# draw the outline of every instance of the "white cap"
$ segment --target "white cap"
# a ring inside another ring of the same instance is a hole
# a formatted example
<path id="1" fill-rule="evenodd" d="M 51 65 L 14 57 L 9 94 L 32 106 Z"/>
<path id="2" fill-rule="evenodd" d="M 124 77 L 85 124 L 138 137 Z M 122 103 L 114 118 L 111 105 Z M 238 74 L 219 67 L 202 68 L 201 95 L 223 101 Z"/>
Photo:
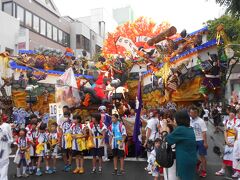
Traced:
<path id="1" fill-rule="evenodd" d="M 107 107 L 106 109 L 106 106 L 102 106 L 104 105 L 101 106 L 97 109 L 100 111 L 106 111 Z"/>

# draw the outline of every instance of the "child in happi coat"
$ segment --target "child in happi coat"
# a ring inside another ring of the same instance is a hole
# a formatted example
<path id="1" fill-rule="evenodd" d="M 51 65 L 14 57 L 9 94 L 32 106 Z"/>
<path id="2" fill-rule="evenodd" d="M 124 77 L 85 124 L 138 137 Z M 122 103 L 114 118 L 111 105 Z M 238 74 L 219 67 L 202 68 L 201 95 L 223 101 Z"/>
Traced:
<path id="1" fill-rule="evenodd" d="M 47 157 L 49 153 L 48 142 L 48 134 L 46 132 L 47 125 L 42 123 L 39 128 L 39 133 L 37 138 L 36 147 L 36 155 L 38 156 L 37 169 L 36 175 L 39 176 L 43 175 L 42 174 L 42 172 L 40 168 L 41 167 L 41 163 L 44 157 L 46 168 L 45 173 L 50 174 L 52 174 L 53 173 L 49 166 L 49 159 L 48 161 Z"/>
<path id="2" fill-rule="evenodd" d="M 54 174 L 56 171 L 56 162 L 58 151 L 60 139 L 60 136 L 58 132 L 57 131 L 57 124 L 58 123 L 54 122 L 50 125 L 50 132 L 48 137 L 48 141 L 50 146 L 49 159 L 49 165 L 51 164 L 52 166 L 52 168 L 50 168 Z M 52 161 L 52 165 L 50 162 L 50 161 Z"/>
<path id="3" fill-rule="evenodd" d="M 229 118 L 230 119 L 226 120 L 224 128 L 224 134 L 225 140 L 226 146 L 225 144 L 224 150 L 223 161 L 221 170 L 215 173 L 215 175 L 220 176 L 226 175 L 225 174 L 225 170 L 227 166 L 233 167 L 233 152 L 234 144 L 236 137 L 236 133 L 235 128 L 238 123 L 238 120 L 235 115 L 236 115 L 236 111 L 234 108 L 230 108 L 232 109 L 229 109 Z"/>
<path id="4" fill-rule="evenodd" d="M 233 152 L 233 170 L 236 172 L 231 176 L 234 178 L 240 178 L 240 110 L 238 110 L 237 113 L 237 123 L 235 127 L 236 139 L 234 143 Z"/>
<path id="5" fill-rule="evenodd" d="M 151 167 L 152 173 L 153 178 L 154 176 L 154 180 L 158 180 L 159 176 L 161 180 L 163 180 L 164 179 L 163 174 L 163 168 L 158 165 L 158 163 L 156 163 L 156 151 L 155 149 L 160 147 L 161 143 L 161 141 L 158 137 L 154 142 L 154 150 L 152 150 L 149 156 L 148 161 Z"/>
<path id="6" fill-rule="evenodd" d="M 26 177 L 30 176 L 26 173 L 27 167 L 27 166 L 30 162 L 30 154 L 29 150 L 30 146 L 30 142 L 28 138 L 26 136 L 26 130 L 24 129 L 20 129 L 19 134 L 19 136 L 16 142 L 16 143 L 18 147 L 14 161 L 17 165 L 17 175 L 16 175 L 18 178 L 24 176 L 22 177 Z M 21 171 L 20 169 L 22 164 L 23 168 L 23 172 L 21 175 Z"/>
<path id="7" fill-rule="evenodd" d="M 90 122 L 89 127 L 89 134 L 92 138 L 93 136 L 94 149 L 93 147 L 90 151 L 92 156 L 93 156 L 92 165 L 92 170 L 91 174 L 96 173 L 96 170 L 97 156 L 99 160 L 99 164 L 98 171 L 100 173 L 102 173 L 102 158 L 104 155 L 104 142 L 105 134 L 107 129 L 105 124 L 101 121 L 101 115 L 98 113 L 92 115 L 92 122 Z"/>
<path id="8" fill-rule="evenodd" d="M 69 112 L 65 112 L 64 115 L 64 119 L 60 126 L 61 140 L 61 146 L 63 155 L 63 159 L 65 164 L 64 169 L 65 172 L 69 172 L 71 170 L 72 152 L 72 139 L 71 130 L 72 122 L 70 118 L 70 114 Z"/>
<path id="9" fill-rule="evenodd" d="M 114 170 L 111 174 L 121 176 L 124 172 L 124 166 L 125 148 L 125 142 L 127 135 L 126 129 L 123 123 L 118 120 L 119 116 L 117 114 L 113 114 L 112 117 L 112 123 L 109 128 L 110 141 L 111 147 L 112 145 L 112 150 L 114 158 Z M 120 160 L 120 171 L 118 171 L 118 157 Z"/>
<path id="10" fill-rule="evenodd" d="M 84 125 L 81 124 L 82 122 L 81 116 L 77 115 L 76 114 L 73 118 L 73 123 L 71 127 L 72 137 L 72 156 L 76 158 L 76 169 L 72 172 L 75 174 L 80 173 L 78 174 L 83 174 L 84 172 L 84 166 L 83 168 L 84 162 L 84 152 L 86 149 L 86 141 L 85 143 L 86 131 Z"/>
<path id="11" fill-rule="evenodd" d="M 27 137 L 30 141 L 31 142 L 30 145 L 30 153 L 31 163 L 29 165 L 29 174 L 33 174 L 34 170 L 35 172 L 36 170 L 37 157 L 35 152 L 36 150 L 36 143 L 38 135 L 37 125 L 38 125 L 37 117 L 35 116 L 31 116 L 31 120 L 29 125 L 26 127 L 27 133 Z"/>

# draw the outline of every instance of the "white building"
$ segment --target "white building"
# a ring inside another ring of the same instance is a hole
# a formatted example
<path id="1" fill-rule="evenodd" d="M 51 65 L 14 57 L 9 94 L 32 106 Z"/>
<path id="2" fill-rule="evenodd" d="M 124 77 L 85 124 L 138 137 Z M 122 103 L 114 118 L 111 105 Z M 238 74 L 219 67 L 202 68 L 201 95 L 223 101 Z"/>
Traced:
<path id="1" fill-rule="evenodd" d="M 132 22 L 133 22 L 134 18 L 134 13 L 132 8 L 130 7 L 132 6 L 125 6 L 127 7 L 118 8 L 113 10 L 113 16 L 115 20 L 116 20 L 119 25 L 124 24 L 124 23 L 129 21 Z"/>
<path id="2" fill-rule="evenodd" d="M 116 28 L 111 23 L 109 16 L 103 9 L 97 9 L 91 10 L 91 16 L 82 18 L 82 21 L 76 20 L 69 17 L 61 17 L 60 13 L 53 0 L 1 0 L 2 4 L 1 7 L 4 12 L 1 19 L 2 24 L 4 24 L 4 28 L 0 30 L 0 32 L 8 28 L 7 35 L 5 36 L 1 32 L 0 48 L 1 51 L 5 51 L 5 46 L 2 41 L 7 42 L 8 43 L 6 47 L 10 45 L 12 39 L 16 40 L 14 46 L 8 47 L 9 51 L 17 53 L 17 50 L 22 49 L 37 49 L 41 47 L 57 49 L 64 51 L 66 47 L 70 47 L 75 50 L 77 56 L 84 50 L 88 53 L 89 57 L 93 56 L 96 52 L 100 50 L 103 45 L 103 42 L 107 27 Z M 15 31 L 18 25 L 18 33 L 12 36 L 12 31 Z"/>
<path id="3" fill-rule="evenodd" d="M 18 35 L 20 28 L 20 22 L 16 19 L 4 12 L 0 11 L 0 20 L 1 24 L 0 33 L 1 36 L 0 41 L 0 52 L 7 51 L 11 53 L 12 55 L 17 49 L 18 39 Z"/>
<path id="4" fill-rule="evenodd" d="M 90 16 L 87 16 L 78 18 L 79 21 L 84 23 L 89 27 L 95 32 L 101 36 L 101 37 L 105 38 L 106 34 L 106 33 L 114 31 L 118 24 L 117 23 L 114 19 L 112 13 L 109 13 L 106 9 L 102 8 L 95 8 L 97 9 L 92 9 L 90 12 Z"/>

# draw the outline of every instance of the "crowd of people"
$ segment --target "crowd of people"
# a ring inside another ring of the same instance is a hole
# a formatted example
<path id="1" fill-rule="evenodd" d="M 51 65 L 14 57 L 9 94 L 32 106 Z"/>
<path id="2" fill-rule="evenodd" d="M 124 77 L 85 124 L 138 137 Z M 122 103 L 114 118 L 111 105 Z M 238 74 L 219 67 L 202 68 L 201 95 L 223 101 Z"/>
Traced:
<path id="1" fill-rule="evenodd" d="M 110 149 L 113 156 L 113 170 L 112 174 L 120 176 L 125 174 L 124 161 L 126 154 L 128 136 L 126 128 L 122 119 L 118 114 L 109 115 L 105 106 L 99 106 L 99 112 L 91 114 L 91 118 L 89 122 L 85 122 L 79 114 L 72 114 L 67 106 L 63 106 L 63 115 L 58 122 L 45 123 L 37 115 L 33 114 L 29 117 L 28 124 L 20 125 L 18 131 L 13 134 L 11 130 L 14 126 L 4 122 L 4 115 L 0 119 L 0 145 L 1 149 L 0 156 L 0 164 L 2 168 L 1 172 L 0 179 L 7 180 L 7 170 L 9 162 L 8 155 L 11 151 L 10 145 L 14 144 L 17 148 L 14 163 L 16 163 L 16 177 L 27 177 L 33 174 L 39 176 L 43 175 L 43 169 L 46 174 L 55 173 L 61 169 L 57 169 L 58 156 L 61 153 L 64 164 L 63 170 L 66 172 L 71 172 L 75 174 L 82 174 L 85 172 L 84 165 L 84 156 L 91 154 L 92 158 L 92 168 L 91 173 L 102 173 L 104 160 L 108 160 L 108 149 Z M 208 146 L 207 137 L 207 123 L 212 118 L 216 128 L 215 133 L 220 131 L 222 109 L 215 106 L 209 109 L 206 105 L 201 108 L 195 106 L 191 106 L 175 110 L 162 111 L 160 110 L 142 110 L 141 118 L 142 124 L 146 124 L 145 130 L 146 134 L 142 145 L 147 152 L 147 162 L 145 170 L 157 180 L 191 180 L 195 179 L 197 174 L 201 177 L 207 177 L 207 161 L 206 159 Z M 220 176 L 225 175 L 226 167 L 229 166 L 233 168 L 234 172 L 233 177 L 240 177 L 240 143 L 239 139 L 240 135 L 240 111 L 233 107 L 226 108 L 226 117 L 222 123 L 224 127 L 224 137 L 226 144 L 224 148 L 222 168 L 215 175 Z M 174 155 L 174 161 L 170 167 L 165 167 L 160 165 L 157 160 L 159 153 L 159 149 L 166 140 Z M 134 119 L 134 112 L 130 111 L 129 117 Z M 118 160 L 120 160 L 120 169 L 118 169 Z M 76 160 L 73 164 L 72 159 Z"/>
<path id="2" fill-rule="evenodd" d="M 105 113 L 106 107 L 103 106 L 99 107 L 99 112 L 91 114 L 91 122 L 84 123 L 81 116 L 77 114 L 72 115 L 68 107 L 64 105 L 63 110 L 64 113 L 58 122 L 50 122 L 46 124 L 33 113 L 29 118 L 29 122 L 24 128 L 23 125 L 18 125 L 19 129 L 13 135 L 11 128 L 17 127 L 13 123 L 10 127 L 9 123 L 4 122 L 2 116 L 0 121 L 1 143 L 0 145 L 1 149 L 7 144 L 6 151 L 2 150 L 0 159 L 3 157 L 7 157 L 10 152 L 10 145 L 13 143 L 17 148 L 16 154 L 13 162 L 16 163 L 16 177 L 27 177 L 35 173 L 36 177 L 43 175 L 43 170 L 47 174 L 55 173 L 60 170 L 56 168 L 58 154 L 61 153 L 64 164 L 63 171 L 68 172 L 72 171 L 75 174 L 82 174 L 85 172 L 84 165 L 84 156 L 89 153 L 93 156 L 91 173 L 102 173 L 103 169 L 103 155 L 107 156 L 105 147 L 107 143 L 111 148 L 113 156 L 113 170 L 112 174 L 120 176 L 124 174 L 125 143 L 127 135 L 125 126 L 119 119 L 118 113 L 111 116 Z M 9 162 L 8 157 L 4 165 L 5 169 L 2 169 L 6 174 L 1 173 L 0 178 L 2 180 L 7 180 L 7 169 Z M 75 169 L 72 168 L 72 159 L 75 158 Z M 118 158 L 120 161 L 120 168 L 118 171 Z"/>
<path id="3" fill-rule="evenodd" d="M 199 170 L 201 177 L 206 177 L 206 158 L 208 145 L 206 135 L 207 128 L 204 120 L 199 117 L 199 109 L 193 106 L 188 109 L 180 110 L 176 112 L 158 113 L 157 111 L 148 113 L 150 117 L 147 121 L 146 132 L 146 139 L 144 145 L 149 153 L 147 153 L 148 159 L 148 165 L 145 169 L 150 175 L 151 173 L 155 180 L 159 179 L 164 180 L 175 180 L 179 179 L 184 180 L 191 180 L 195 179 L 196 174 L 197 160 L 197 152 L 199 155 L 199 162 L 201 162 L 201 171 Z M 160 146 L 163 132 L 167 132 L 168 134 L 166 138 L 167 142 L 171 145 L 172 150 L 175 154 L 175 159 L 173 165 L 169 168 L 165 168 L 160 165 L 155 163 L 157 154 L 156 153 L 156 149 Z M 151 146 L 151 142 L 154 142 L 154 148 L 150 148 Z"/>

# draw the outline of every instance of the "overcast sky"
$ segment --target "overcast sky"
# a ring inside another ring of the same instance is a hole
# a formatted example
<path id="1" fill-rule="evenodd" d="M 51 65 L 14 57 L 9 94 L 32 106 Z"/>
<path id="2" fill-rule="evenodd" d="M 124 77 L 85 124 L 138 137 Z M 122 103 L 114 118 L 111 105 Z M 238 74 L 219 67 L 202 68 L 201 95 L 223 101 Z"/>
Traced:
<path id="1" fill-rule="evenodd" d="M 203 22 L 206 22 L 207 20 L 216 18 L 222 15 L 224 11 L 222 7 L 221 9 L 215 2 L 215 0 L 150 0 L 146 1 L 138 0 L 54 0 L 55 3 L 60 11 L 61 15 L 68 15 L 74 18 L 90 15 L 90 9 L 104 7 L 110 14 L 114 8 L 124 7 L 130 5 L 134 12 L 134 17 L 144 16 L 152 18 L 155 22 L 159 24 L 163 21 L 168 21 L 172 25 L 177 26 L 178 32 L 185 28 L 189 32 L 196 30 L 203 27 Z"/>

